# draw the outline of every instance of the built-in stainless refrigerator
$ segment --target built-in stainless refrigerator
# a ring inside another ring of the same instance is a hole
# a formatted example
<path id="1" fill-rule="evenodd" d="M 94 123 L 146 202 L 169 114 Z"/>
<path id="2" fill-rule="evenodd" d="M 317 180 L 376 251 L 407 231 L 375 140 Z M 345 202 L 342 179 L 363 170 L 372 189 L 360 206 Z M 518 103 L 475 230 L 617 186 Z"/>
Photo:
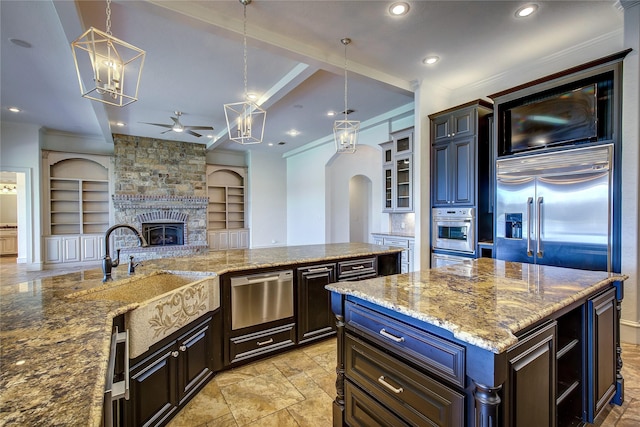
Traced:
<path id="1" fill-rule="evenodd" d="M 555 152 L 502 159 L 497 161 L 495 255 L 497 259 L 601 271 L 611 271 L 611 266 L 613 145 L 602 145 Z"/>

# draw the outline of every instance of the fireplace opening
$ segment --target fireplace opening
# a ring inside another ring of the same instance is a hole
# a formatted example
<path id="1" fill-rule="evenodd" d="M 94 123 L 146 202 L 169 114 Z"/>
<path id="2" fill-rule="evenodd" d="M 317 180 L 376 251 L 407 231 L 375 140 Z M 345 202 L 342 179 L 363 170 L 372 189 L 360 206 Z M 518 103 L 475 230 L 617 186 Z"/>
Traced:
<path id="1" fill-rule="evenodd" d="M 142 233 L 149 246 L 161 246 L 184 245 L 184 223 L 147 223 L 142 225 Z"/>

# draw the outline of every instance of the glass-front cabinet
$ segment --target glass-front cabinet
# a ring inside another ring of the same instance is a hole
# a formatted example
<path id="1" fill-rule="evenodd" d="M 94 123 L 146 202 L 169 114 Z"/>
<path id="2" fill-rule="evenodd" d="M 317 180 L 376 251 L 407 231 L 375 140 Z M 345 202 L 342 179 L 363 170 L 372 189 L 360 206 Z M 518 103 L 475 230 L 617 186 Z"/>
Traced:
<path id="1" fill-rule="evenodd" d="M 393 140 L 380 144 L 383 154 L 383 161 L 384 195 L 383 193 L 384 207 L 383 212 L 395 213 L 398 212 L 413 212 L 413 127 L 391 134 Z"/>

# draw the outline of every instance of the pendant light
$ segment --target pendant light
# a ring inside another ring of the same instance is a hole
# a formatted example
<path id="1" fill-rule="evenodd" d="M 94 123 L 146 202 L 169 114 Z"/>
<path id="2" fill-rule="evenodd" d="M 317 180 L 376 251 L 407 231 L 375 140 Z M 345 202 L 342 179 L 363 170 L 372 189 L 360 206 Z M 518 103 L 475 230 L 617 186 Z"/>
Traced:
<path id="1" fill-rule="evenodd" d="M 340 40 L 344 47 L 344 55 L 345 59 L 344 72 L 344 120 L 336 120 L 334 123 L 334 134 L 336 149 L 336 153 L 355 153 L 360 125 L 360 121 L 348 120 L 348 114 L 353 111 L 348 110 L 347 97 L 348 90 L 347 77 L 347 45 L 351 43 L 351 38 L 344 38 Z"/>
<path id="2" fill-rule="evenodd" d="M 261 143 L 263 139 L 266 116 L 266 111 L 249 99 L 247 89 L 247 48 L 246 25 L 247 21 L 246 14 L 246 7 L 253 0 L 239 0 L 243 7 L 243 49 L 244 71 L 244 101 L 228 104 L 224 104 L 225 115 L 229 138 L 234 142 L 245 145 Z"/>
<path id="3" fill-rule="evenodd" d="M 122 107 L 138 100 L 138 90 L 145 57 L 145 51 L 114 37 L 111 32 L 111 0 L 106 1 L 106 33 L 91 27 L 84 33 L 71 43 L 73 55 L 82 96 L 86 98 L 112 105 Z M 85 85 L 86 82 L 92 82 L 92 85 Z"/>

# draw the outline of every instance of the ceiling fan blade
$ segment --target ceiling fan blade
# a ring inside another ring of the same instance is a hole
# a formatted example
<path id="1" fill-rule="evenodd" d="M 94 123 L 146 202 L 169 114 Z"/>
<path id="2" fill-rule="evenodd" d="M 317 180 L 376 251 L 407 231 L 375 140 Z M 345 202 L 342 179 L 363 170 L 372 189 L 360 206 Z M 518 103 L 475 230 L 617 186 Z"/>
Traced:
<path id="1" fill-rule="evenodd" d="M 174 126 L 172 125 L 162 124 L 158 123 L 140 122 L 140 123 L 152 125 L 157 126 L 168 128 L 172 128 Z"/>
<path id="2" fill-rule="evenodd" d="M 185 132 L 192 135 L 196 137 L 201 137 L 202 135 L 187 129 L 186 128 Z"/>
<path id="3" fill-rule="evenodd" d="M 170 128 L 165 131 L 161 132 L 161 134 L 165 134 L 172 131 L 173 129 Z"/>
<path id="4" fill-rule="evenodd" d="M 210 126 L 185 126 L 185 129 L 198 130 L 214 130 L 214 128 Z"/>

